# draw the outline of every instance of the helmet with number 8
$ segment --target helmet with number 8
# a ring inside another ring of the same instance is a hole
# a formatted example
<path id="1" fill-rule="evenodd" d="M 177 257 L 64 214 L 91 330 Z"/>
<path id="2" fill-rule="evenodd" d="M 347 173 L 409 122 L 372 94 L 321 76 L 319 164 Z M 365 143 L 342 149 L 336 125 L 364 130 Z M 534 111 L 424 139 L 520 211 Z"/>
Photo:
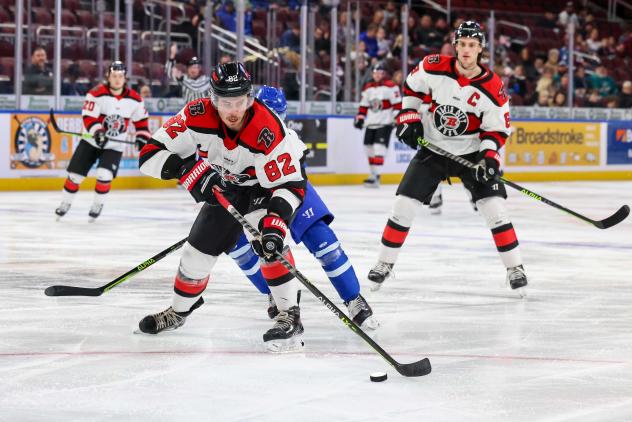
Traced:
<path id="1" fill-rule="evenodd" d="M 284 93 L 282 89 L 264 85 L 258 90 L 256 94 L 256 98 L 260 100 L 267 106 L 275 112 L 281 119 L 281 120 L 285 120 L 286 116 L 287 106 L 287 102 Z"/>
<path id="2" fill-rule="evenodd" d="M 219 64 L 212 73 L 211 78 L 211 99 L 215 105 L 218 97 L 236 97 L 244 95 L 252 97 L 252 80 L 251 76 L 245 69 L 242 63 L 236 62 L 228 62 L 230 63 Z"/>

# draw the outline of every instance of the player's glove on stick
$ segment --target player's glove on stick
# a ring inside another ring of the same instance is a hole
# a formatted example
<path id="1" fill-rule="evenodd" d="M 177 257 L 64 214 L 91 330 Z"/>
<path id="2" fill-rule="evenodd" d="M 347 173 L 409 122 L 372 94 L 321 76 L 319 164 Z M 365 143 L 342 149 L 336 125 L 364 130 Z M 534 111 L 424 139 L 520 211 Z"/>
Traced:
<path id="1" fill-rule="evenodd" d="M 497 151 L 487 149 L 480 151 L 477 157 L 475 166 L 471 169 L 475 178 L 478 182 L 491 185 L 499 182 L 500 158 Z"/>
<path id="2" fill-rule="evenodd" d="M 262 236 L 258 239 L 253 240 L 252 244 L 253 248 L 258 255 L 263 258 L 269 260 L 274 258 L 275 253 L 282 253 L 284 245 L 284 241 L 288 228 L 286 222 L 280 217 L 274 214 L 268 214 L 259 221 L 259 229 Z"/>
<path id="3" fill-rule="evenodd" d="M 415 110 L 411 109 L 404 109 L 396 116 L 395 121 L 397 126 L 396 129 L 396 135 L 400 141 L 412 148 L 417 150 L 418 144 L 418 138 L 423 138 L 424 132 L 419 113 Z"/>
<path id="4" fill-rule="evenodd" d="M 356 115 L 354 121 L 354 127 L 358 129 L 362 129 L 364 125 L 364 121 L 365 117 L 362 115 Z"/>
<path id="5" fill-rule="evenodd" d="M 104 148 L 108 141 L 108 140 L 103 129 L 98 129 L 93 133 L 93 138 L 96 144 L 99 148 Z"/>
<path id="6" fill-rule="evenodd" d="M 142 138 L 140 138 L 136 137 L 134 142 L 138 152 L 140 152 L 142 149 L 146 144 L 146 140 Z"/>
<path id="7" fill-rule="evenodd" d="M 211 168 L 210 164 L 206 160 L 190 161 L 185 163 L 180 169 L 178 173 L 178 177 L 182 186 L 187 189 L 197 202 L 201 202 L 205 201 L 214 205 L 218 204 L 212 192 L 213 186 L 217 186 L 222 192 L 227 188 L 220 174 Z"/>

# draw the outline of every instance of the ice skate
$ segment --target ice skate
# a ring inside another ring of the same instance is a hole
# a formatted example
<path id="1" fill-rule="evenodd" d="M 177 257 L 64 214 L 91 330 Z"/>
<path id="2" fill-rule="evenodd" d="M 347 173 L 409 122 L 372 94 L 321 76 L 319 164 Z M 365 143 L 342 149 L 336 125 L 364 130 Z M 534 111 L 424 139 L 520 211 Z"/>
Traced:
<path id="1" fill-rule="evenodd" d="M 302 335 L 304 331 L 303 326 L 300 320 L 300 310 L 298 306 L 294 306 L 286 311 L 281 311 L 275 318 L 276 321 L 273 327 L 263 335 L 263 339 L 266 349 L 271 352 L 276 353 L 291 352 L 301 350 L 304 345 L 301 334 Z"/>
<path id="2" fill-rule="evenodd" d="M 368 188 L 379 188 L 380 186 L 380 176 L 378 175 L 372 175 L 363 181 L 364 186 Z"/>
<path id="3" fill-rule="evenodd" d="M 360 293 L 356 298 L 344 303 L 347 306 L 349 314 L 354 323 L 364 329 L 376 330 L 379 326 L 379 322 L 373 317 L 373 313 L 371 308 Z"/>
<path id="4" fill-rule="evenodd" d="M 520 266 L 512 267 L 507 269 L 507 281 L 508 287 L 515 291 L 522 297 L 526 297 L 527 293 L 526 291 L 526 287 L 528 283 L 526 274 L 525 274 L 523 266 L 519 265 Z"/>
<path id="5" fill-rule="evenodd" d="M 187 316 L 189 316 L 192 312 L 194 310 L 201 306 L 205 302 L 201 296 L 192 306 L 188 312 L 175 312 L 171 306 L 164 311 L 144 317 L 139 323 L 139 328 L 140 332 L 150 334 L 157 334 L 163 331 L 174 330 L 184 325 Z"/>
<path id="6" fill-rule="evenodd" d="M 274 319 L 279 313 L 276 303 L 272 294 L 270 293 L 269 292 L 268 297 L 269 305 L 267 311 L 268 315 L 270 319 Z M 301 290 L 297 290 L 297 304 L 300 304 L 301 292 Z"/>
<path id="7" fill-rule="evenodd" d="M 89 211 L 89 215 L 90 219 L 91 222 L 95 221 L 99 216 L 103 208 L 103 204 L 100 204 L 96 203 L 94 204 L 93 204 Z"/>
<path id="8" fill-rule="evenodd" d="M 71 203 L 67 202 L 62 202 L 59 206 L 55 211 L 55 213 L 57 217 L 58 222 L 69 210 L 71 206 Z"/>
<path id="9" fill-rule="evenodd" d="M 370 270 L 368 275 L 368 279 L 372 282 L 371 291 L 376 291 L 380 289 L 383 283 L 386 279 L 392 275 L 393 264 L 380 261 Z"/>
<path id="10" fill-rule="evenodd" d="M 436 196 L 433 196 L 429 205 L 430 213 L 433 215 L 440 215 L 442 212 L 442 205 L 443 203 L 441 194 L 440 194 Z"/>

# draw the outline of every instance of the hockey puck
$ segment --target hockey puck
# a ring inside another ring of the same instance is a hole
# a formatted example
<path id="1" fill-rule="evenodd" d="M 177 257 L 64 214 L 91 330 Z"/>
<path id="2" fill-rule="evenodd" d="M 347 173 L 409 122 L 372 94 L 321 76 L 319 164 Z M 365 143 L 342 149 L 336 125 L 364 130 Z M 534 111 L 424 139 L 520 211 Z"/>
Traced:
<path id="1" fill-rule="evenodd" d="M 370 380 L 373 382 L 382 382 L 386 380 L 387 380 L 387 373 L 383 372 L 373 372 L 375 373 L 370 374 Z"/>

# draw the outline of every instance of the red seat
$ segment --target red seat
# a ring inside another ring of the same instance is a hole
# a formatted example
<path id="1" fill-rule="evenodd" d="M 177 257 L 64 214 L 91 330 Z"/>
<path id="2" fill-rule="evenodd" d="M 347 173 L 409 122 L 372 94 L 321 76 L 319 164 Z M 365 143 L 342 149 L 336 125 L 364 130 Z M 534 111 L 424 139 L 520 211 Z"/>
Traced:
<path id="1" fill-rule="evenodd" d="M 0 75 L 5 75 L 12 79 L 14 75 L 14 58 L 12 57 L 0 57 Z"/>
<path id="2" fill-rule="evenodd" d="M 50 10 L 46 8 L 40 7 L 33 7 L 33 22 L 42 25 L 53 25 L 53 16 Z"/>
<path id="3" fill-rule="evenodd" d="M 75 15 L 69 10 L 64 9 L 63 11 L 62 9 L 62 18 L 61 16 L 62 22 L 62 26 L 75 26 L 77 21 L 77 19 Z"/>
<path id="4" fill-rule="evenodd" d="M 95 25 L 95 20 L 92 13 L 90 11 L 86 10 L 75 10 L 75 13 L 78 19 L 79 24 L 88 28 L 93 28 Z"/>
<path id="5" fill-rule="evenodd" d="M 79 70 L 80 77 L 84 77 L 86 78 L 93 79 L 97 77 L 97 63 L 93 60 L 78 60 Z"/>

